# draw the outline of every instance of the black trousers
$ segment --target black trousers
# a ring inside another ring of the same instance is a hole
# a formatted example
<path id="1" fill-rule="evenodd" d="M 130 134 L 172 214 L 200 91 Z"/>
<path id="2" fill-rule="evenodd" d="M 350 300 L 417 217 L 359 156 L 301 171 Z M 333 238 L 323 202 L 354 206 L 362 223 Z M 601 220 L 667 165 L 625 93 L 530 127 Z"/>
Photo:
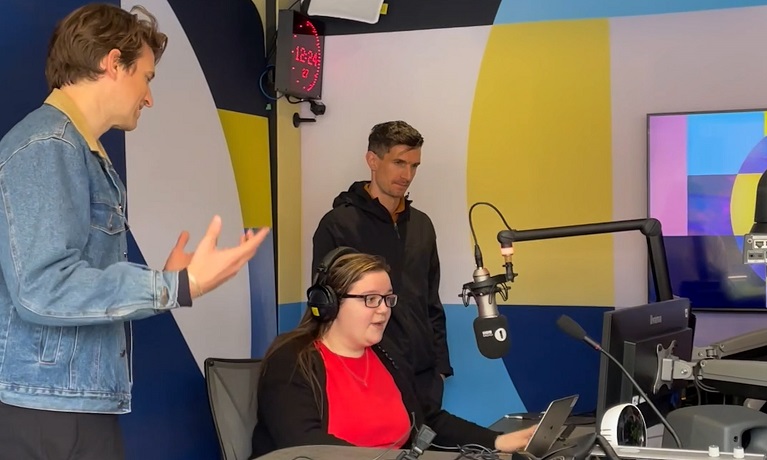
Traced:
<path id="1" fill-rule="evenodd" d="M 92 414 L 46 411 L 21 408 L 0 403 L 0 460 L 124 460 L 122 437 L 117 415 L 103 414 Z"/>

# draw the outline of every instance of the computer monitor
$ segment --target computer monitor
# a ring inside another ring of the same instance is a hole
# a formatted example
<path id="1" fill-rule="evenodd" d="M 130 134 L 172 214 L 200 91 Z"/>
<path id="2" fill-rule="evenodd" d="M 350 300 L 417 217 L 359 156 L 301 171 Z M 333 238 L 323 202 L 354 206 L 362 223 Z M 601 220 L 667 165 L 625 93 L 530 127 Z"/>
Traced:
<path id="1" fill-rule="evenodd" d="M 673 355 L 687 361 L 691 359 L 694 333 L 690 317 L 690 303 L 688 299 L 680 298 L 637 306 L 615 309 L 604 314 L 602 341 L 601 347 L 622 363 L 643 390 L 664 415 L 677 406 L 678 390 L 687 386 L 685 382 L 675 383 L 671 388 L 663 387 L 657 392 L 653 391 L 658 364 L 658 346 L 667 349 L 675 341 Z M 638 394 L 631 383 L 614 363 L 602 355 L 600 363 L 600 371 L 597 402 L 597 419 L 601 420 L 604 413 L 609 408 L 622 403 L 631 403 L 634 396 Z M 656 415 L 644 404 L 638 404 L 649 426 L 659 422 Z"/>

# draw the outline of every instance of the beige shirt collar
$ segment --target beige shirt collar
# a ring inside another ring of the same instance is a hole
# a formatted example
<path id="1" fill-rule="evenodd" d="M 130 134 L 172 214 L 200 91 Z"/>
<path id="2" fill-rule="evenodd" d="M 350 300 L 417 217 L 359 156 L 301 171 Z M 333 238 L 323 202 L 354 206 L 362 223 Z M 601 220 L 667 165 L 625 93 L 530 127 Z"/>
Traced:
<path id="1" fill-rule="evenodd" d="M 108 161 L 109 159 L 103 146 L 99 140 L 94 137 L 92 133 L 88 130 L 85 118 L 72 99 L 64 92 L 59 89 L 54 89 L 44 102 L 56 108 L 65 114 L 71 121 L 76 130 L 82 135 L 91 151 L 97 154 Z"/>

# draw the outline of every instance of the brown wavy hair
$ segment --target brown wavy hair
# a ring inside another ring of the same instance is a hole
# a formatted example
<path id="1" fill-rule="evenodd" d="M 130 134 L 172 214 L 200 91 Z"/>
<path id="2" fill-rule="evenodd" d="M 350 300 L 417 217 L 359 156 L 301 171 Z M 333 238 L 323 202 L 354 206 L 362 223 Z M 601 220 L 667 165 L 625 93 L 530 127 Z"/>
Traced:
<path id="1" fill-rule="evenodd" d="M 143 7 L 135 6 L 129 12 L 113 5 L 96 3 L 83 6 L 75 10 L 58 23 L 49 42 L 45 73 L 49 89 L 59 88 L 85 80 L 96 80 L 104 71 L 100 66 L 101 61 L 112 49 L 120 50 L 120 64 L 126 69 L 133 69 L 145 43 L 153 52 L 155 63 L 159 61 L 167 45 L 168 36 L 158 31 L 156 18 Z"/>

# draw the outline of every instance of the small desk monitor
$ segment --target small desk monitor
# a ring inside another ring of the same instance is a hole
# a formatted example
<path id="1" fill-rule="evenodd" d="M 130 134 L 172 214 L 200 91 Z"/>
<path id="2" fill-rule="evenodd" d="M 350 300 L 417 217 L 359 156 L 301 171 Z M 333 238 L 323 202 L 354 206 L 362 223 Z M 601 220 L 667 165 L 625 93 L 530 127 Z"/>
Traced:
<path id="1" fill-rule="evenodd" d="M 683 360 L 690 361 L 692 353 L 694 332 L 690 320 L 690 301 L 684 297 L 670 300 L 632 307 L 620 308 L 605 313 L 601 346 L 607 352 L 620 361 L 664 416 L 676 407 L 678 402 L 678 390 L 686 386 L 686 382 L 675 383 L 671 388 L 662 388 L 654 393 L 653 388 L 658 367 L 658 346 L 667 349 L 674 343 L 673 354 Z M 614 363 L 602 355 L 600 363 L 600 371 L 597 404 L 597 421 L 601 419 L 606 410 L 613 406 L 623 403 L 631 403 L 637 393 L 631 383 Z M 638 405 L 649 427 L 659 422 L 654 412 L 644 403 Z"/>

